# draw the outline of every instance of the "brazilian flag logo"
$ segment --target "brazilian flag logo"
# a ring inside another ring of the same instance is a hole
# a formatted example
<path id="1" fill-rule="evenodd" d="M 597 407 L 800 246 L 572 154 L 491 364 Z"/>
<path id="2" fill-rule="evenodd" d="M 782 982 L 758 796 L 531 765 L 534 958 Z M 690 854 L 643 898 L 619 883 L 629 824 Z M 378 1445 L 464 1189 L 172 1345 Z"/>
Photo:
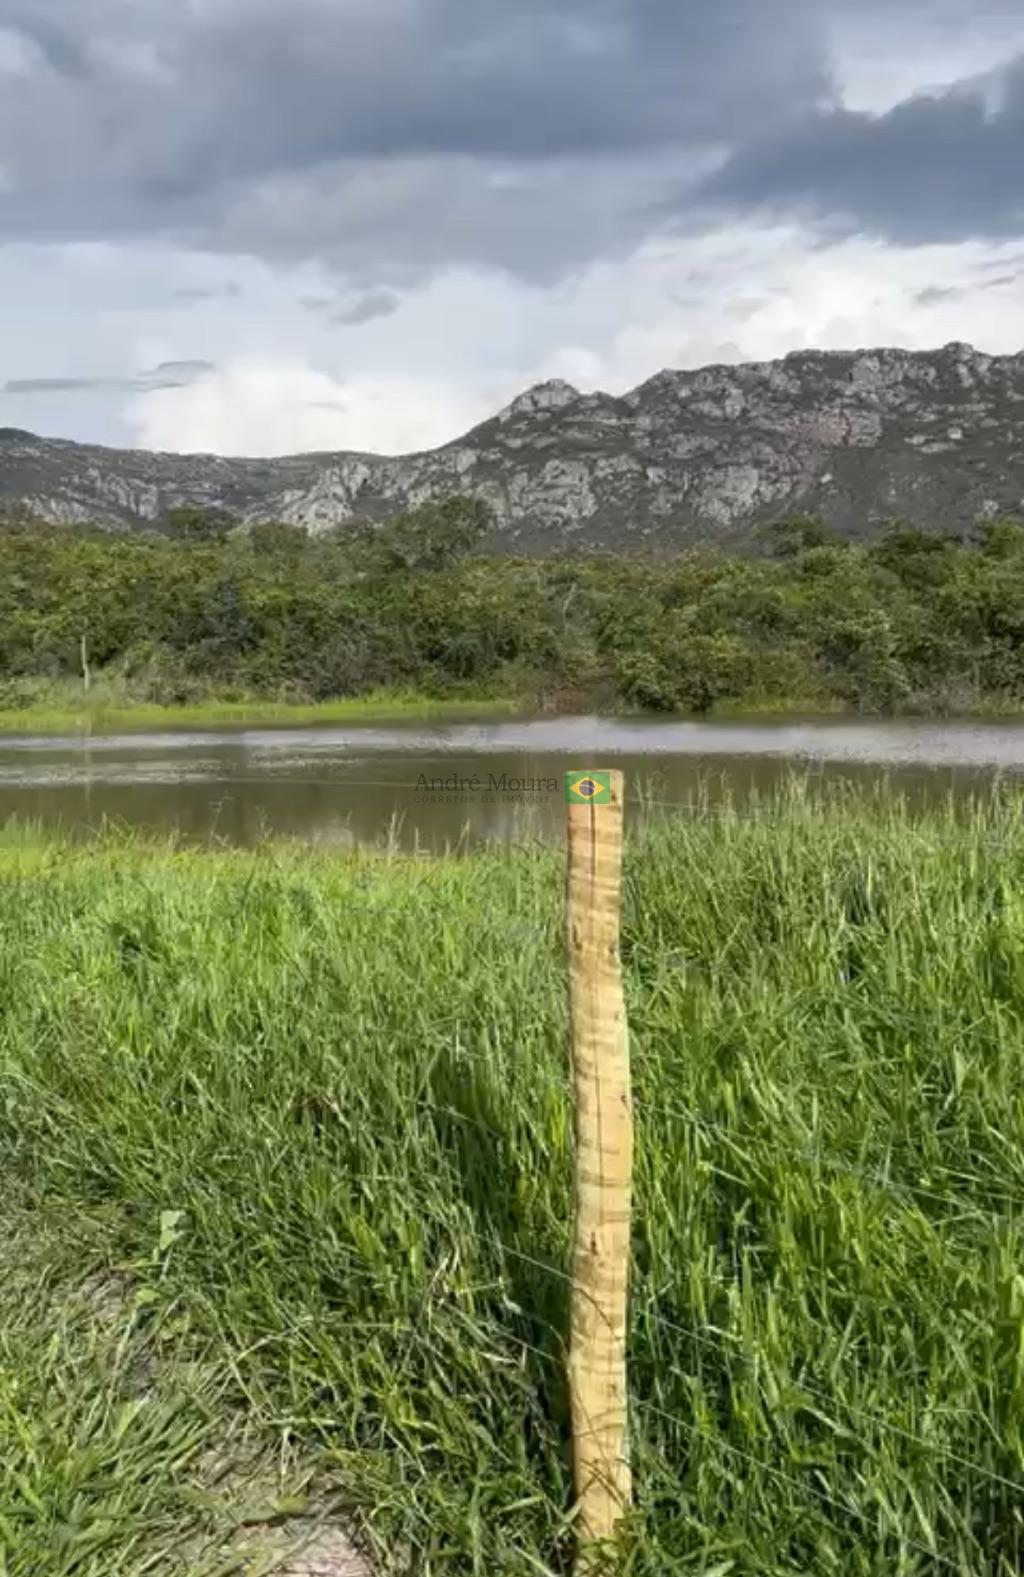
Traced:
<path id="1" fill-rule="evenodd" d="M 609 772 L 575 770 L 566 773 L 564 780 L 564 798 L 567 803 L 607 804 L 611 797 Z"/>

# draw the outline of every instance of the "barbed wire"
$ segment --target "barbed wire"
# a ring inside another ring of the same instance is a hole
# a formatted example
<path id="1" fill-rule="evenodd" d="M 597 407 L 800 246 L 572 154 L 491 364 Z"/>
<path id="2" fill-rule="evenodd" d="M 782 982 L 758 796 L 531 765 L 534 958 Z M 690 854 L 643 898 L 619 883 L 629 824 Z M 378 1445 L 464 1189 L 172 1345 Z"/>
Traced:
<path id="1" fill-rule="evenodd" d="M 793 1377 L 792 1383 L 803 1392 L 830 1407 L 838 1406 L 854 1417 L 858 1417 L 922 1450 L 1016 1495 L 1024 1494 L 1024 1480 L 1014 1480 L 956 1452 L 940 1441 L 927 1438 L 893 1422 L 881 1414 L 825 1390 L 804 1377 Z M 463 1221 L 459 1223 L 458 1231 L 489 1250 L 518 1261 L 553 1278 L 587 1297 L 601 1316 L 608 1318 L 590 1291 L 570 1273 L 495 1236 L 478 1231 Z M 758 1360 L 744 1351 L 725 1352 L 719 1340 L 693 1327 L 682 1326 L 659 1311 L 633 1309 L 633 1325 L 652 1321 L 657 1327 L 696 1342 L 727 1358 L 732 1358 L 754 1369 Z M 517 1350 L 527 1352 L 549 1366 L 564 1366 L 567 1336 L 528 1310 L 518 1309 L 525 1317 L 546 1328 L 560 1345 L 558 1354 L 542 1349 L 518 1332 L 509 1335 Z M 400 1334 L 394 1322 L 366 1320 L 359 1322 L 359 1328 L 386 1334 Z M 404 1327 L 413 1340 L 427 1339 L 424 1332 L 410 1320 Z M 342 1248 L 339 1252 L 350 1261 L 366 1263 L 366 1256 Z M 633 1398 L 635 1406 L 651 1409 L 655 1405 L 642 1398 Z M 674 1415 L 663 1415 L 691 1430 L 695 1427 Z M 715 1438 L 726 1450 L 739 1451 L 728 1442 Z M 288 1329 L 299 1331 L 298 1321 L 286 1322 Z M 721 1340 L 736 1340 L 718 1329 Z M 256 1345 L 274 1340 L 269 1336 Z M 767 1466 L 750 1458 L 759 1467 Z M 237 1356 L 241 1362 L 246 1353 Z"/>
<path id="2" fill-rule="evenodd" d="M 406 780 L 339 776 L 283 775 L 271 772 L 263 775 L 234 775 L 218 778 L 172 776 L 119 783 L 103 778 L 94 784 L 80 777 L 33 784 L 11 783 L 8 789 L 149 788 L 209 789 L 221 805 L 231 799 L 233 787 L 286 788 L 330 788 L 342 795 L 349 789 L 420 794 L 424 809 L 457 803 L 487 811 L 497 802 L 510 803 L 518 822 L 537 820 L 535 813 L 554 812 L 563 805 L 552 790 L 507 789 L 434 790 Z M 992 851 L 1024 856 L 1024 779 L 1012 789 L 1012 802 L 998 797 L 1004 788 L 968 795 L 947 794 L 942 805 L 912 804 L 900 798 L 897 814 L 880 827 L 882 835 L 914 836 L 916 847 L 950 847 L 965 855 Z M 771 828 L 795 836 L 808 833 L 855 836 L 864 828 L 856 813 L 871 810 L 871 794 L 855 790 L 847 794 L 837 791 L 795 800 L 793 806 L 780 809 L 738 803 L 732 799 L 710 803 L 645 794 L 625 796 L 625 804 L 642 813 L 667 812 L 663 817 L 647 816 L 653 825 L 677 822 L 726 830 Z M 352 848 L 436 857 L 481 847 L 471 817 L 439 847 L 429 828 L 420 843 L 418 825 L 407 822 L 411 807 L 384 815 L 374 838 L 352 834 Z M 547 849 L 554 841 L 548 831 L 513 826 L 483 840 L 484 846 Z M 249 849 L 262 849 L 281 841 L 304 841 L 302 834 L 276 831 L 269 824 L 262 836 L 246 840 Z M 988 808 L 998 824 L 988 827 L 970 823 L 971 807 Z M 196 841 L 178 827 L 154 830 L 155 836 L 177 839 L 192 847 Z M 130 832 L 138 825 L 103 816 L 98 824 Z M 211 836 L 225 847 L 239 846 L 229 836 L 219 840 L 214 826 Z M 415 849 L 406 847 L 411 832 Z M 199 841 L 210 842 L 210 832 Z"/>
<path id="3" fill-rule="evenodd" d="M 527 762 L 517 772 L 487 773 L 488 785 L 480 784 L 481 772 L 465 773 L 460 784 L 450 787 L 432 781 L 425 771 L 419 776 L 428 780 L 353 777 L 343 771 L 327 776 L 306 772 L 285 774 L 272 768 L 260 774 L 225 772 L 221 775 L 181 772 L 149 777 L 143 775 L 121 781 L 104 774 L 93 777 L 80 773 L 50 776 L 26 783 L 24 772 L 6 779 L 0 771 L 0 788 L 92 787 L 207 786 L 223 791 L 234 786 L 296 786 L 381 789 L 413 793 L 444 799 L 523 794 L 546 797 L 544 802 L 553 806 L 563 803 L 559 796 L 564 769 L 531 772 Z M 686 799 L 672 798 L 642 790 L 624 795 L 623 804 L 639 808 L 666 808 L 705 819 L 756 820 L 770 823 L 780 819 L 776 811 L 746 810 L 730 791 L 712 800 L 695 799 L 692 790 Z M 804 791 L 819 792 L 819 802 L 870 799 L 871 790 L 824 773 L 811 775 L 792 768 L 789 777 Z M 994 777 L 988 788 L 945 792 L 944 799 L 955 806 L 1003 797 L 1020 799 L 1024 815 L 1024 762 L 1018 773 L 1005 780 Z M 752 787 L 747 799 L 771 798 L 784 791 L 787 780 L 784 776 L 775 787 Z M 954 767 L 937 765 L 920 773 L 923 780 L 934 782 L 934 774 Z M 906 795 L 896 794 L 897 802 L 910 805 Z M 965 763 L 963 769 L 969 771 L 985 770 Z M 552 784 L 556 786 L 526 787 L 528 783 Z M 809 781 L 820 777 L 820 789 Z M 847 763 L 829 763 L 838 770 Z M 513 780 L 519 785 L 513 789 L 506 780 Z M 804 803 L 814 806 L 813 796 Z M 894 768 L 903 778 L 905 771 Z"/>
<path id="4" fill-rule="evenodd" d="M 419 771 L 416 778 L 353 777 L 342 768 L 328 776 L 306 771 L 285 773 L 274 769 L 272 762 L 261 774 L 226 770 L 215 776 L 198 772 L 168 772 L 166 776 L 138 777 L 120 783 L 101 772 L 94 778 L 89 771 L 41 778 L 27 787 L 103 785 L 137 787 L 155 784 L 228 786 L 281 786 L 364 787 L 443 796 L 516 793 L 557 796 L 568 768 L 543 768 L 527 754 L 515 770 L 486 768 L 487 786 L 480 785 L 484 767 L 465 772 L 452 769 L 443 774 L 460 780 L 455 787 L 447 787 L 438 772 Z M 742 757 L 738 758 L 779 763 L 785 771 L 774 786 L 751 785 L 748 800 L 770 799 L 792 782 L 803 792 L 819 792 L 822 798 L 868 799 L 873 789 L 890 774 L 896 777 L 897 800 L 907 802 L 907 796 L 899 792 L 899 784 L 911 776 L 939 787 L 936 774 L 959 772 L 989 774 L 989 783 L 957 791 L 951 784 L 945 788 L 944 799 L 952 805 L 1005 795 L 1024 801 L 1024 760 L 1010 769 L 994 763 L 938 762 L 927 766 L 838 759 L 801 766 L 784 757 Z M 739 802 L 727 782 L 727 772 L 706 772 L 684 799 L 666 797 L 657 790 L 664 774 L 655 767 L 646 781 L 648 786 L 624 794 L 623 803 L 639 807 L 656 806 L 706 816 L 719 814 L 740 819 Z M 877 766 L 879 775 L 869 786 L 835 775 L 847 770 L 865 771 Z M 0 787 L 19 788 L 25 784 L 25 772 L 14 772 L 7 780 L 0 769 Z M 724 790 L 714 798 L 700 784 L 722 778 Z M 437 768 L 438 757 L 423 754 L 424 768 Z M 698 765 L 708 757 L 696 754 L 691 759 Z M 756 819 L 773 819 L 759 810 Z M 4 736 L 0 732 L 0 753 L 4 747 Z M 543 785 L 527 789 L 523 782 Z M 482 752 L 483 763 L 493 758 Z M 507 779 L 518 784 L 510 789 Z"/>
<path id="5" fill-rule="evenodd" d="M 961 1203 L 977 1212 L 979 1203 L 956 1193 L 942 1193 L 920 1185 L 903 1182 L 886 1174 L 807 1147 L 791 1148 L 784 1139 L 779 1141 L 787 1157 L 856 1177 L 877 1187 L 880 1191 L 915 1196 L 941 1203 Z M 741 1137 L 738 1132 L 703 1116 L 691 1108 L 666 1104 L 656 1105 L 644 1101 L 635 1103 L 642 1112 L 676 1117 L 739 1148 Z M 1024 1189 L 1019 1195 L 1010 1191 L 993 1190 L 981 1175 L 959 1172 L 959 1177 L 984 1189 L 989 1196 L 1024 1209 Z M 756 1135 L 748 1134 L 742 1137 L 770 1149 L 769 1141 Z"/>
<path id="6" fill-rule="evenodd" d="M 713 1446 L 769 1475 L 775 1479 L 800 1492 L 807 1492 L 831 1509 L 861 1521 L 865 1520 L 863 1510 L 837 1499 L 828 1492 L 813 1484 L 805 1483 L 771 1464 L 761 1461 L 749 1453 L 720 1437 L 714 1437 Z M 962 1572 L 962 1567 L 947 1556 L 901 1532 L 893 1535 L 905 1546 L 954 1571 Z M 661 1418 L 694 1435 L 699 1433 L 695 1426 L 678 1416 L 668 1412 L 652 1402 L 641 1401 L 638 1405 L 641 1409 Z"/>
<path id="7" fill-rule="evenodd" d="M 803 1377 L 793 1377 L 792 1383 L 798 1389 L 831 1407 L 837 1405 L 852 1415 L 865 1419 L 885 1430 L 946 1459 L 955 1465 L 965 1468 L 990 1481 L 1019 1494 L 1024 1493 L 1024 1478 L 1015 1481 L 959 1454 L 937 1441 L 930 1440 L 893 1422 L 882 1415 L 828 1391 Z M 686 1337 L 721 1354 L 720 1343 L 693 1327 L 682 1326 L 656 1311 L 655 1318 L 658 1327 Z M 736 1351 L 728 1355 L 753 1368 L 757 1367 L 758 1360 L 747 1353 Z M 727 1332 L 718 1331 L 722 1339 L 735 1340 Z"/>
<path id="8" fill-rule="evenodd" d="M 667 1103 L 654 1103 L 638 1092 L 639 1081 L 634 1077 L 633 1109 L 643 1117 L 670 1116 L 723 1140 L 745 1160 L 750 1158 L 743 1146 L 756 1146 L 763 1156 L 783 1148 L 787 1158 L 857 1179 L 895 1198 L 923 1199 L 933 1203 L 962 1207 L 963 1214 L 998 1214 L 985 1208 L 984 1201 L 962 1193 L 929 1188 L 806 1146 L 794 1148 L 785 1137 L 774 1143 L 765 1136 L 737 1130 L 703 1116 L 691 1108 Z M 983 1175 L 956 1170 L 949 1174 L 977 1187 L 990 1200 L 996 1200 L 1024 1213 L 1024 1192 L 994 1188 Z M 558 1086 L 568 1096 L 572 1070 L 569 1059 L 542 1058 L 521 1066 L 532 1074 L 546 1074 L 552 1086 Z M 465 1061 L 494 1073 L 505 1075 L 518 1064 L 459 1046 L 446 1049 L 454 1062 Z M 439 1047 L 430 1054 L 432 1063 L 442 1054 Z M 941 1161 L 935 1161 L 933 1166 L 944 1171 Z M 734 1182 L 733 1174 L 722 1173 Z"/>
<path id="9" fill-rule="evenodd" d="M 805 1378 L 793 1378 L 793 1385 L 831 1407 L 843 1407 L 851 1417 L 858 1417 L 924 1451 L 1016 1494 L 1024 1494 L 1024 1485 L 958 1453 L 945 1444 L 911 1431 L 878 1413 L 827 1391 Z M 482 1231 L 463 1218 L 455 1222 L 432 1222 L 440 1237 L 471 1240 L 501 1262 L 513 1259 L 586 1297 L 603 1320 L 609 1318 L 592 1292 L 563 1266 L 529 1252 L 495 1234 Z M 641 1294 L 633 1306 L 631 1321 L 634 1332 L 645 1325 L 700 1343 L 727 1361 L 733 1359 L 756 1369 L 758 1360 L 749 1353 L 727 1349 L 723 1344 L 738 1339 L 715 1327 L 715 1335 L 679 1323 L 656 1308 L 644 1305 Z M 558 1352 L 548 1352 L 529 1341 L 523 1331 L 505 1332 L 517 1352 L 528 1353 L 546 1364 L 564 1367 L 567 1336 L 533 1310 L 511 1305 L 526 1320 L 548 1331 L 558 1345 Z M 450 1118 L 493 1135 L 495 1131 L 456 1108 L 414 1097 L 413 1105 L 430 1115 Z M 360 1322 L 360 1328 L 398 1336 L 407 1334 L 416 1341 L 421 1334 L 418 1323 L 410 1319 L 400 1323 L 368 1320 Z M 350 1266 L 372 1268 L 374 1260 L 366 1251 L 335 1244 L 331 1254 Z M 644 1399 L 634 1397 L 634 1405 L 649 1409 L 693 1432 L 694 1425 Z M 425 1294 L 436 1287 L 438 1271 L 448 1258 L 442 1251 L 439 1264 L 427 1279 Z M 716 1436 L 714 1444 L 729 1453 L 743 1458 L 745 1454 L 723 1438 Z M 777 1469 L 748 1456 L 749 1463 L 776 1476 Z M 804 1487 L 817 1494 L 812 1486 L 802 1486 L 798 1480 L 786 1474 L 792 1487 Z M 569 1253 L 567 1223 L 561 1253 Z M 275 1336 L 267 1336 L 255 1345 L 272 1343 Z M 298 1330 L 298 1321 L 289 1321 L 285 1326 Z M 243 1362 L 247 1352 L 235 1356 L 237 1363 Z M 832 1501 L 836 1509 L 851 1511 Z M 208 1305 L 219 1322 L 215 1306 Z"/>

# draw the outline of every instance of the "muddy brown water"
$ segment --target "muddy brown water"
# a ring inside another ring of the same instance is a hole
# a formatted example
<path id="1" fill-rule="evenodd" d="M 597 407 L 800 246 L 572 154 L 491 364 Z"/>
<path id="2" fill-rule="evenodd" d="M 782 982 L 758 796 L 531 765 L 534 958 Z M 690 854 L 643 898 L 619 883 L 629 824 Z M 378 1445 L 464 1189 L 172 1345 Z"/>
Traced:
<path id="1" fill-rule="evenodd" d="M 627 775 L 627 795 L 690 805 L 701 791 L 713 800 L 727 793 L 741 803 L 795 772 L 819 781 L 841 779 L 863 784 L 882 779 L 919 801 L 978 790 L 1000 777 L 1024 779 L 1024 723 L 843 721 L 701 723 L 672 720 L 614 720 L 591 717 L 548 718 L 308 728 L 245 728 L 78 737 L 10 736 L 0 738 L 0 823 L 12 817 L 75 829 L 113 822 L 156 833 L 176 832 L 190 839 L 248 845 L 274 834 L 323 844 L 372 843 L 390 836 L 404 847 L 440 848 L 517 837 L 558 835 L 563 824 L 562 775 L 571 768 L 621 767 Z"/>

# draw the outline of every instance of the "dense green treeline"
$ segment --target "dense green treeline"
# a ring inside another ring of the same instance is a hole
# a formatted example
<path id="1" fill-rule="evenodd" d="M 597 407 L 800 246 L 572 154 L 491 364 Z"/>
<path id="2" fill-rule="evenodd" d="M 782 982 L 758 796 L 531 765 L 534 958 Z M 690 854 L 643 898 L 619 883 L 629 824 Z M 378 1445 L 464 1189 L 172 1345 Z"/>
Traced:
<path id="1" fill-rule="evenodd" d="M 170 534 L 122 535 L 21 522 L 0 528 L 0 706 L 19 706 L 38 695 L 40 683 L 83 674 L 83 650 L 90 672 L 114 676 L 139 701 L 175 703 L 216 695 L 310 702 L 392 686 L 429 695 L 522 695 L 550 705 L 578 703 L 701 712 L 721 703 L 839 705 L 875 711 L 1024 704 L 1024 526 L 990 522 L 966 542 L 896 525 L 868 545 L 839 542 L 815 522 L 787 521 L 762 534 L 759 554 L 736 558 L 701 549 L 663 558 L 603 554 L 520 559 L 482 555 L 487 514 L 470 500 L 423 507 L 373 530 L 311 538 L 298 529 L 272 524 L 239 534 L 221 517 L 181 511 Z"/>

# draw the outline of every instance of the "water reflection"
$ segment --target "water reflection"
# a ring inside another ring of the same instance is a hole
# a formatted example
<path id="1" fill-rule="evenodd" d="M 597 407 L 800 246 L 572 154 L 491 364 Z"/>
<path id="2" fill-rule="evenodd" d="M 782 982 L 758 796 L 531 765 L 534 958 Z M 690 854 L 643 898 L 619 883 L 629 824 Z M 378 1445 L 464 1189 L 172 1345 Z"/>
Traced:
<path id="1" fill-rule="evenodd" d="M 429 849 L 560 833 L 563 818 L 560 782 L 564 770 L 613 764 L 624 768 L 633 795 L 642 789 L 667 802 L 691 802 L 700 788 L 738 798 L 769 789 L 796 768 L 815 777 L 867 782 L 884 777 L 916 797 L 932 798 L 985 786 L 1000 774 L 1024 774 L 1024 726 L 1014 723 L 857 723 L 716 724 L 548 717 L 540 719 L 291 730 L 273 729 L 115 735 L 89 738 L 7 737 L 0 742 L 0 821 L 12 815 L 72 826 L 97 826 L 107 819 L 146 829 L 248 845 L 279 834 L 334 847 L 389 838 L 402 847 Z M 556 786 L 524 793 L 502 785 L 502 778 L 551 780 Z M 453 777 L 477 781 L 451 790 L 423 788 L 422 778 L 450 782 Z"/>

